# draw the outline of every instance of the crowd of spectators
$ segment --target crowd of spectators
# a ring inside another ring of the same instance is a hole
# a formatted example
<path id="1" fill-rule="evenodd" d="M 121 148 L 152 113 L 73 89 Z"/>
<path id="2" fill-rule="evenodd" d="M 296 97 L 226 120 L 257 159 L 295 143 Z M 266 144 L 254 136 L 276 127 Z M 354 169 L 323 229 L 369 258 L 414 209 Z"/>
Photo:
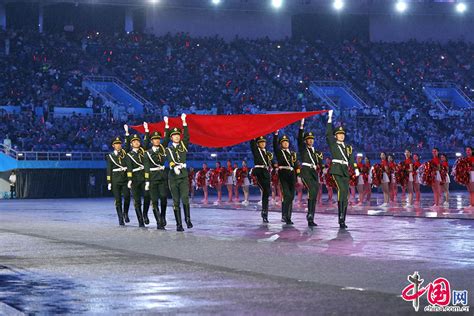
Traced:
<path id="1" fill-rule="evenodd" d="M 229 43 L 218 37 L 194 38 L 182 33 L 158 37 L 144 34 L 122 34 L 108 35 L 92 33 L 78 37 L 61 34 L 41 34 L 30 32 L 0 32 L 0 42 L 4 44 L 0 57 L 0 69 L 4 74 L 4 80 L 0 84 L 0 106 L 20 106 L 20 113 L 0 112 L 0 133 L 11 142 L 14 149 L 25 151 L 108 151 L 110 139 L 123 133 L 122 125 L 158 121 L 164 116 L 175 116 L 181 113 L 232 114 L 284 111 L 308 111 L 330 107 L 311 92 L 311 84 L 317 81 L 342 81 L 362 100 L 362 108 L 334 112 L 348 131 L 348 138 L 358 151 L 370 152 L 385 151 L 403 151 L 407 146 L 416 151 L 426 151 L 435 146 L 444 151 L 454 151 L 473 143 L 473 112 L 452 107 L 445 111 L 430 102 L 423 92 L 424 84 L 430 82 L 450 82 L 455 84 L 469 97 L 474 97 L 473 75 L 470 69 L 474 53 L 474 46 L 466 43 L 420 43 L 412 41 L 404 43 L 370 43 L 357 40 L 334 43 L 288 39 L 279 41 L 235 39 Z M 91 94 L 82 84 L 83 78 L 89 75 L 105 75 L 117 77 L 135 91 L 149 101 L 143 115 L 136 115 L 132 109 L 124 109 L 125 115 L 115 115 L 117 105 Z M 324 135 L 324 117 L 315 117 L 306 126 L 317 133 L 316 144 L 323 150 L 327 150 Z M 93 115 L 76 114 L 65 118 L 52 116 L 54 107 L 93 108 Z M 248 151 L 246 143 L 219 151 L 241 152 Z M 291 135 L 296 135 L 296 125 L 285 129 Z M 209 149 L 193 147 L 194 151 L 209 151 Z"/>

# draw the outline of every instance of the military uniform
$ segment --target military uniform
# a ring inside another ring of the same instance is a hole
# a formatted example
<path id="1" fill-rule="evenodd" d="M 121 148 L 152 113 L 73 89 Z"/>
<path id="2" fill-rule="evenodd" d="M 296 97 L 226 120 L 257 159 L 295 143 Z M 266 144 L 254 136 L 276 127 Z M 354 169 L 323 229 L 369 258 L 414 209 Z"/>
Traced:
<path id="1" fill-rule="evenodd" d="M 164 165 L 166 160 L 166 151 L 165 147 L 168 145 L 169 138 L 167 136 L 168 131 L 165 129 L 165 136 L 163 142 L 158 147 L 153 146 L 147 151 L 145 153 L 144 158 L 145 180 L 149 187 L 149 192 L 152 204 L 153 211 L 157 224 L 157 229 L 162 229 L 166 224 L 167 193 L 168 192 L 167 177 Z M 158 132 L 154 132 L 151 136 L 150 140 L 157 139 L 161 139 L 161 134 Z M 158 199 L 160 200 L 161 214 L 158 205 Z"/>
<path id="2" fill-rule="evenodd" d="M 262 208 L 261 215 L 264 223 L 268 223 L 268 210 L 269 198 L 271 190 L 270 181 L 270 175 L 269 168 L 272 164 L 273 154 L 269 152 L 264 149 L 260 149 L 257 144 L 261 142 L 265 141 L 265 137 L 261 136 L 256 139 L 250 141 L 251 150 L 253 155 L 254 163 L 254 167 L 252 173 L 252 175 L 256 177 L 258 186 L 259 186 L 262 193 Z"/>
<path id="3" fill-rule="evenodd" d="M 115 205 L 120 225 L 123 226 L 125 222 L 129 222 L 128 214 L 130 203 L 130 192 L 127 186 L 127 179 L 126 152 L 122 149 L 120 152 L 114 151 L 106 156 L 107 168 L 107 183 L 111 185 L 115 201 Z M 113 140 L 112 145 L 117 144 L 122 144 L 122 142 L 118 136 Z M 124 199 L 122 209 L 122 194 Z"/>
<path id="4" fill-rule="evenodd" d="M 147 132 L 144 138 L 144 146 L 137 149 L 138 150 L 132 149 L 127 153 L 126 165 L 127 163 L 127 176 L 129 181 L 132 180 L 132 186 L 131 188 L 134 201 L 134 206 L 139 224 L 140 227 L 144 227 L 144 224 L 148 224 L 149 222 L 147 215 L 150 203 L 150 195 L 148 191 L 145 191 L 144 159 L 145 149 L 148 145 L 149 141 L 148 138 L 149 136 Z M 126 141 L 130 144 L 133 140 L 140 140 L 140 137 L 135 133 L 128 142 L 128 135 Z M 143 214 L 142 211 L 141 197 L 144 196 L 143 203 Z"/>
<path id="5" fill-rule="evenodd" d="M 339 133 L 345 134 L 344 128 L 339 127 L 333 132 L 332 123 L 328 123 L 326 130 L 326 137 L 332 157 L 330 172 L 334 179 L 338 190 L 338 211 L 340 228 L 347 228 L 345 221 L 348 204 L 349 184 L 350 173 L 349 172 L 349 166 L 353 166 L 356 171 L 356 175 L 358 172 L 358 167 L 354 160 L 352 146 L 346 144 L 342 142 L 337 142 L 334 136 Z"/>
<path id="6" fill-rule="evenodd" d="M 296 153 L 288 149 L 279 148 L 278 144 L 284 141 L 289 141 L 289 138 L 285 135 L 278 140 L 278 135 L 274 133 L 273 140 L 273 148 L 278 164 L 278 177 L 282 191 L 282 219 L 288 224 L 294 224 L 291 220 L 293 204 L 295 193 L 296 176 L 295 171 Z"/>
<path id="7" fill-rule="evenodd" d="M 304 133 L 304 129 L 300 128 L 298 136 L 298 145 L 301 164 L 301 168 L 300 175 L 303 182 L 308 191 L 308 211 L 307 216 L 308 226 L 318 226 L 314 221 L 317 197 L 319 190 L 320 183 L 319 179 L 318 168 L 323 168 L 323 156 L 322 152 L 315 150 L 314 147 L 308 147 L 305 142 L 308 139 L 314 139 L 314 135 L 312 132 Z"/>
<path id="8" fill-rule="evenodd" d="M 173 208 L 177 226 L 177 231 L 183 231 L 180 206 L 180 201 L 182 201 L 186 223 L 188 228 L 192 228 L 193 226 L 191 222 L 190 215 L 189 192 L 189 186 L 188 173 L 186 167 L 186 158 L 188 150 L 187 148 L 189 143 L 189 134 L 187 126 L 183 126 L 183 139 L 178 143 L 172 143 L 166 150 L 167 157 L 169 162 L 170 168 L 168 179 L 169 185 L 173 200 Z M 177 128 L 173 128 L 170 133 L 170 137 L 176 134 L 181 134 L 181 130 Z"/>

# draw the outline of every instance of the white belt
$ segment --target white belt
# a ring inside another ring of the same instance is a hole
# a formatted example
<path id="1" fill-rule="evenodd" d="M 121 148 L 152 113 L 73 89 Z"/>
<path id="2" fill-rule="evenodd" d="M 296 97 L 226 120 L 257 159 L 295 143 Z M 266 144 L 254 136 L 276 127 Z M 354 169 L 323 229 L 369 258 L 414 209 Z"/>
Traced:
<path id="1" fill-rule="evenodd" d="M 278 169 L 283 169 L 293 171 L 294 170 L 293 167 L 287 166 L 279 166 Z"/>
<path id="2" fill-rule="evenodd" d="M 160 171 L 165 169 L 165 167 L 163 166 L 160 166 L 156 167 L 150 168 L 150 171 Z"/>
<path id="3" fill-rule="evenodd" d="M 263 165 L 255 165 L 254 168 L 262 168 L 267 169 L 267 166 Z"/>
<path id="4" fill-rule="evenodd" d="M 126 171 L 127 169 L 127 167 L 120 167 L 122 168 L 118 168 L 112 169 L 112 172 L 117 172 Z"/>
<path id="5" fill-rule="evenodd" d="M 144 170 L 144 167 L 142 166 L 139 167 L 134 169 L 133 168 L 132 172 L 135 172 L 139 171 Z"/>
<path id="6" fill-rule="evenodd" d="M 305 163 L 305 162 L 301 164 L 304 166 L 305 166 L 315 169 L 318 167 L 316 165 L 309 163 Z"/>
<path id="7" fill-rule="evenodd" d="M 333 159 L 332 162 L 341 164 L 346 165 L 348 165 L 348 162 L 344 160 L 341 160 Z"/>

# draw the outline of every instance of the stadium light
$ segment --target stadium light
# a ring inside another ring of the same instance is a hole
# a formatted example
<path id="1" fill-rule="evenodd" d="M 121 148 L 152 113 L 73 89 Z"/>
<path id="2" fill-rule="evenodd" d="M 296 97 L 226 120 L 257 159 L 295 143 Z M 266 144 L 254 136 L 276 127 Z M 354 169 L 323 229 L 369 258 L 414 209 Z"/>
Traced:
<path id="1" fill-rule="evenodd" d="M 467 7 L 465 3 L 464 2 L 460 2 L 456 4 L 456 12 L 460 13 L 460 14 L 464 13 L 467 9 Z"/>
<path id="2" fill-rule="evenodd" d="M 217 154 L 216 153 L 212 153 L 210 156 L 213 158 L 216 158 L 217 156 Z"/>
<path id="3" fill-rule="evenodd" d="M 398 0 L 395 5 L 395 8 L 397 12 L 402 13 L 406 11 L 408 7 L 407 3 L 406 2 L 402 0 Z"/>
<path id="4" fill-rule="evenodd" d="M 154 4 L 158 3 L 159 0 L 150 0 L 148 1 L 152 4 Z"/>
<path id="5" fill-rule="evenodd" d="M 457 157 L 461 157 L 462 155 L 462 153 L 458 152 L 456 152 L 455 155 Z"/>
<path id="6" fill-rule="evenodd" d="M 283 0 L 272 0 L 271 3 L 274 8 L 277 9 L 281 8 L 281 7 L 283 4 Z"/>
<path id="7" fill-rule="evenodd" d="M 211 0 L 212 4 L 217 6 L 218 5 L 221 3 L 221 0 L 212 0 L 212 2 Z"/>
<path id="8" fill-rule="evenodd" d="M 337 11 L 339 11 L 343 9 L 344 5 L 344 1 L 342 0 L 334 0 L 333 4 L 333 8 Z"/>

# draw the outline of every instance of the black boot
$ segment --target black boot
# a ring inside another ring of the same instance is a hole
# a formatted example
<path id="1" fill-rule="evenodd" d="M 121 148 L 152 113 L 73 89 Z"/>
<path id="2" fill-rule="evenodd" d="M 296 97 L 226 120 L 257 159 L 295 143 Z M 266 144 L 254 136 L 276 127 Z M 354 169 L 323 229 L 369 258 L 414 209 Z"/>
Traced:
<path id="1" fill-rule="evenodd" d="M 293 202 L 291 201 L 292 202 L 288 202 L 287 215 L 286 220 L 286 224 L 289 225 L 293 225 L 293 223 L 291 219 L 292 215 Z"/>
<path id="2" fill-rule="evenodd" d="M 348 227 L 345 225 L 344 210 L 344 202 L 342 201 L 338 201 L 338 213 L 339 225 L 341 229 L 344 229 Z"/>
<path id="3" fill-rule="evenodd" d="M 184 231 L 182 224 L 181 214 L 180 209 L 180 207 L 178 206 L 173 209 L 174 211 L 174 215 L 175 215 L 177 231 Z"/>
<path id="4" fill-rule="evenodd" d="M 161 223 L 163 228 L 165 228 L 167 224 L 166 217 L 167 201 L 165 198 L 162 202 L 161 200 Z"/>
<path id="5" fill-rule="evenodd" d="M 348 205 L 348 201 L 345 201 L 343 205 L 343 206 L 342 223 L 344 227 L 344 228 L 348 228 L 348 227 L 345 223 L 346 216 L 347 212 Z"/>
<path id="6" fill-rule="evenodd" d="M 130 221 L 129 216 L 128 216 L 130 204 L 130 200 L 124 200 L 124 209 L 123 216 L 125 223 L 129 223 Z"/>
<path id="7" fill-rule="evenodd" d="M 120 205 L 118 206 L 116 206 L 116 211 L 118 216 L 119 224 L 120 226 L 124 226 L 125 224 L 123 219 L 123 215 L 122 206 Z"/>
<path id="8" fill-rule="evenodd" d="M 153 211 L 154 215 L 157 225 L 157 229 L 164 229 L 164 227 L 162 225 L 160 213 L 158 207 L 154 205 L 153 207 Z"/>
<path id="9" fill-rule="evenodd" d="M 308 211 L 307 216 L 308 226 L 311 227 L 317 226 L 317 225 L 314 221 L 315 203 L 317 202 L 314 200 L 308 199 Z"/>
<path id="10" fill-rule="evenodd" d="M 150 205 L 150 198 L 149 196 L 145 196 L 143 202 L 143 214 L 144 222 L 147 226 L 150 222 L 148 216 L 149 209 Z"/>
<path id="11" fill-rule="evenodd" d="M 262 219 L 264 223 L 269 223 L 268 218 L 268 210 L 266 210 L 262 209 L 261 213 Z"/>
<path id="12" fill-rule="evenodd" d="M 287 220 L 287 207 L 288 209 L 287 205 L 288 203 L 284 201 L 282 201 L 282 217 L 281 222 L 285 222 L 286 224 Z"/>
<path id="13" fill-rule="evenodd" d="M 143 219 L 145 224 L 148 225 L 150 222 L 148 216 L 148 208 L 144 208 L 146 207 L 144 205 L 143 214 Z"/>
<path id="14" fill-rule="evenodd" d="M 188 229 L 193 228 L 193 225 L 190 218 L 190 205 L 188 204 L 187 204 L 183 205 L 183 207 L 185 216 L 185 220 Z"/>
<path id="15" fill-rule="evenodd" d="M 138 223 L 139 223 L 139 227 L 145 227 L 143 220 L 142 212 L 141 209 L 141 205 L 139 204 L 137 205 L 135 205 L 135 209 L 137 217 Z"/>

